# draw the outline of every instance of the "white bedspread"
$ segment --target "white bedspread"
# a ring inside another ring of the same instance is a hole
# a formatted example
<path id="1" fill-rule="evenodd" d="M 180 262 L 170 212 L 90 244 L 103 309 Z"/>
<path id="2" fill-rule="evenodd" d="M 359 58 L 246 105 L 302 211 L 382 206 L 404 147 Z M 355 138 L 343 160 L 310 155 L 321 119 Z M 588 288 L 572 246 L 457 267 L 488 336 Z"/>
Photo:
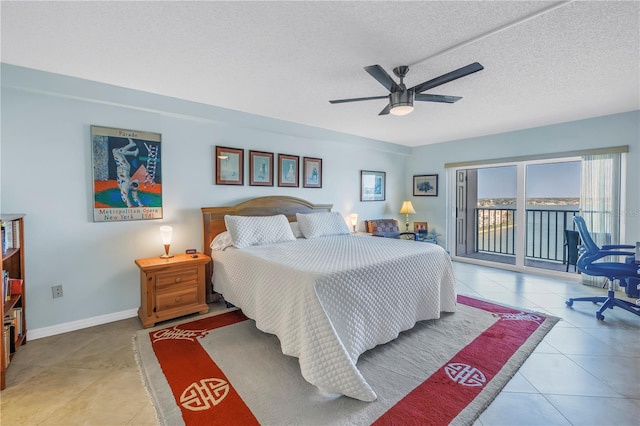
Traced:
<path id="1" fill-rule="evenodd" d="M 267 245 L 213 252 L 214 268 L 214 290 L 222 294 L 227 301 L 241 308 L 245 315 L 253 319 L 260 330 L 277 335 L 280 340 L 283 353 L 298 358 L 303 378 L 323 391 L 341 394 L 364 401 L 374 401 L 377 396 L 356 367 L 357 358 L 367 350 L 396 338 L 400 331 L 412 328 L 417 321 L 439 318 L 441 312 L 454 312 L 456 305 L 455 281 L 449 256 L 442 248 L 434 244 L 375 237 L 344 235 L 292 241 Z"/>

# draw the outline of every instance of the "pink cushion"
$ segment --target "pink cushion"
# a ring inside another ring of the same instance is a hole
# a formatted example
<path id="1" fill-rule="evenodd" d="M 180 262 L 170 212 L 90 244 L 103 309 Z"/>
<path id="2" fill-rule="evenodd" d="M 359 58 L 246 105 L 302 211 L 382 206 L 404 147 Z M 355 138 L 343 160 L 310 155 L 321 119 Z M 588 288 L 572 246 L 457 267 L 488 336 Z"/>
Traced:
<path id="1" fill-rule="evenodd" d="M 397 219 L 377 219 L 373 220 L 365 221 L 367 230 L 367 232 L 375 234 L 389 233 L 395 232 L 399 232 L 399 227 Z"/>

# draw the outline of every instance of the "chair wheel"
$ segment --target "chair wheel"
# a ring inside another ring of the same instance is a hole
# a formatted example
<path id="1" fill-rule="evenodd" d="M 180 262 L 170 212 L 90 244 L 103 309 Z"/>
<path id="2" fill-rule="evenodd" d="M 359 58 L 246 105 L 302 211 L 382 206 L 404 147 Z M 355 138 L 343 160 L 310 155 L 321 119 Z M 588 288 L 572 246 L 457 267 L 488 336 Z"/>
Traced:
<path id="1" fill-rule="evenodd" d="M 599 320 L 603 321 L 605 319 L 604 315 L 600 314 L 601 313 L 596 313 L 596 318 Z"/>
<path id="2" fill-rule="evenodd" d="M 573 304 L 573 300 L 570 299 L 565 302 L 567 306 L 571 307 Z"/>

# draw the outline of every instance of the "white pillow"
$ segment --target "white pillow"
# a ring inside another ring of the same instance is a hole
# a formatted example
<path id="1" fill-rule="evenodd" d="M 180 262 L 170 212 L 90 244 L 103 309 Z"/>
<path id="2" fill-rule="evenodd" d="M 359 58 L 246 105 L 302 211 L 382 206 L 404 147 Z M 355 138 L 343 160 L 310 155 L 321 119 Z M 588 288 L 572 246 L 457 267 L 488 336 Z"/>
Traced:
<path id="1" fill-rule="evenodd" d="M 233 245 L 237 248 L 243 248 L 251 246 L 268 244 L 286 241 L 296 240 L 287 219 L 284 215 L 266 216 L 238 216 L 224 215 L 225 223 L 233 241 Z"/>
<path id="2" fill-rule="evenodd" d="M 233 241 L 229 232 L 225 231 L 216 236 L 212 242 L 211 242 L 210 246 L 213 251 L 222 251 L 228 247 L 233 246 Z"/>
<path id="3" fill-rule="evenodd" d="M 303 234 L 301 233 L 300 228 L 298 222 L 290 222 L 290 226 L 295 237 L 298 238 L 304 238 Z"/>
<path id="4" fill-rule="evenodd" d="M 350 234 L 350 231 L 343 217 L 337 212 L 320 212 L 322 213 L 303 214 L 297 213 L 296 216 L 301 231 L 305 238 L 310 239 L 324 236 Z"/>

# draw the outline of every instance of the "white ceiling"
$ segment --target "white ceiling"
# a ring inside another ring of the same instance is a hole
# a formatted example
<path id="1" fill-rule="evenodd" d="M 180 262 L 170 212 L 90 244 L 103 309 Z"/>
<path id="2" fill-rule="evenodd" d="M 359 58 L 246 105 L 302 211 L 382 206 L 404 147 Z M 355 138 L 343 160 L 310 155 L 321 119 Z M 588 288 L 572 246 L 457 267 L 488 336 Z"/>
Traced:
<path id="1" fill-rule="evenodd" d="M 446 1 L 390 2 L 1 2 L 1 62 L 97 81 L 410 146 L 478 136 L 640 109 L 640 2 Z M 362 69 L 378 63 L 390 74 L 396 65 L 409 65 L 411 70 L 404 82 L 410 87 L 476 61 L 486 69 L 426 92 L 464 97 L 455 104 L 416 102 L 413 113 L 402 117 L 377 115 L 387 100 L 330 105 L 328 99 L 386 95 L 387 90 Z"/>

